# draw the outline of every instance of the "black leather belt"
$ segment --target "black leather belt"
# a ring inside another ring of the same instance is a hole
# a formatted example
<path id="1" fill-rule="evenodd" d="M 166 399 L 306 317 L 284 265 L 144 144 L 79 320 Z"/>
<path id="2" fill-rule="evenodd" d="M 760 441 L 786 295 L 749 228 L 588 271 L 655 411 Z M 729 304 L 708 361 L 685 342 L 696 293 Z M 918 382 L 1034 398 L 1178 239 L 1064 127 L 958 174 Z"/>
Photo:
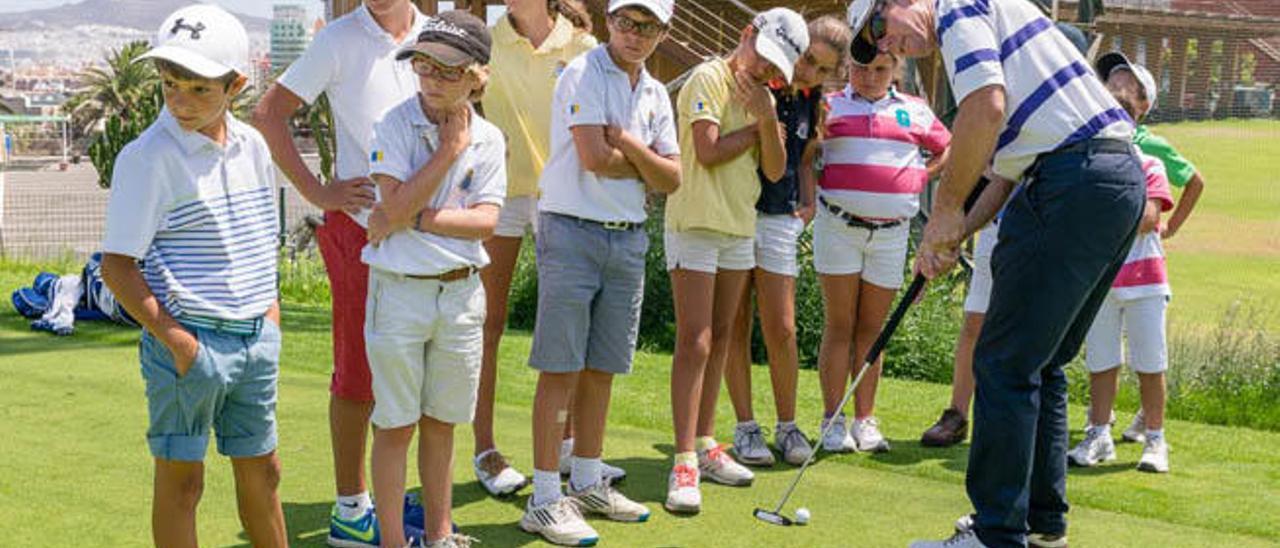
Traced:
<path id="1" fill-rule="evenodd" d="M 818 200 L 823 207 L 833 215 L 845 222 L 848 226 L 873 231 L 895 227 L 903 223 L 903 219 L 880 223 L 873 222 L 853 214 L 836 205 L 829 202 L 823 196 L 819 195 Z"/>
<path id="2" fill-rule="evenodd" d="M 1065 145 L 1044 154 L 1048 155 L 1076 153 L 1095 152 L 1113 154 L 1120 154 L 1132 152 L 1134 146 L 1129 142 L 1121 140 L 1105 138 L 1094 138 L 1080 141 Z"/>

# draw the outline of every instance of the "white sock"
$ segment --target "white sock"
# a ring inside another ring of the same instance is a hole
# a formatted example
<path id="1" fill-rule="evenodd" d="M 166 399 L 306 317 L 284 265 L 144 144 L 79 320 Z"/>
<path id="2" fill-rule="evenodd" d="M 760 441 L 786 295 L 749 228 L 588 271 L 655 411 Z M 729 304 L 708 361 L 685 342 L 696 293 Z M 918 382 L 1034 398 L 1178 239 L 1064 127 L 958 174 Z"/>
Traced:
<path id="1" fill-rule="evenodd" d="M 562 439 L 561 452 L 561 456 L 567 455 L 571 455 L 573 450 L 574 440 L 573 438 L 568 438 L 563 440 Z"/>
<path id="2" fill-rule="evenodd" d="M 752 420 L 738 422 L 736 428 L 740 431 L 747 431 L 759 428 L 757 423 L 754 419 Z"/>
<path id="3" fill-rule="evenodd" d="M 570 487 L 573 491 L 578 491 L 599 484 L 602 480 L 601 470 L 603 461 L 599 458 L 575 458 L 571 466 Z"/>
<path id="4" fill-rule="evenodd" d="M 369 493 L 367 491 L 354 495 L 337 497 L 338 512 L 340 519 L 349 520 L 355 519 L 361 516 L 372 506 L 372 502 Z"/>
<path id="5" fill-rule="evenodd" d="M 695 439 L 695 449 L 700 452 L 709 451 L 718 445 L 713 437 L 709 436 L 700 436 Z"/>
<path id="6" fill-rule="evenodd" d="M 558 471 L 545 471 L 535 469 L 533 476 L 534 492 L 532 501 L 534 506 L 540 506 L 558 501 L 563 495 L 561 490 L 560 477 Z"/>
<path id="7" fill-rule="evenodd" d="M 1163 439 L 1164 435 L 1163 432 L 1163 428 L 1159 429 L 1147 429 L 1145 433 L 1147 440 L 1156 440 Z"/>

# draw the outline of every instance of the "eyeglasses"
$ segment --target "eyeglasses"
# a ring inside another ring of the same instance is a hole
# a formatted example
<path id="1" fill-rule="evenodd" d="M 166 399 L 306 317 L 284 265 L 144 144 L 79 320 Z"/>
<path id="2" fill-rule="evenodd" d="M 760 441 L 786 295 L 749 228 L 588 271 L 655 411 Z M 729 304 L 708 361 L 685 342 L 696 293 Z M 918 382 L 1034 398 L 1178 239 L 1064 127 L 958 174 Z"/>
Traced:
<path id="1" fill-rule="evenodd" d="M 465 76 L 467 72 L 467 67 L 451 67 L 440 64 L 424 57 L 419 56 L 414 58 L 411 63 L 413 71 L 420 76 L 425 77 L 431 77 L 449 83 L 455 83 L 461 81 Z"/>
<path id="2" fill-rule="evenodd" d="M 616 25 L 618 29 L 624 33 L 633 34 L 637 34 L 645 38 L 653 38 L 658 36 L 667 30 L 667 25 L 656 22 L 643 22 L 637 21 L 626 16 L 614 14 L 610 16 L 610 20 Z"/>

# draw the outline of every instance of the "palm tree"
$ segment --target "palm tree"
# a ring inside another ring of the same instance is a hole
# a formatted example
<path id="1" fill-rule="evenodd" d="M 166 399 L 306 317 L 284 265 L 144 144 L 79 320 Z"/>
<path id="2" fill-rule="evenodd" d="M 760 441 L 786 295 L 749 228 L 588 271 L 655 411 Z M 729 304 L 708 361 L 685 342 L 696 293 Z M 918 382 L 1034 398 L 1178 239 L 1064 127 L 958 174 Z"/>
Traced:
<path id="1" fill-rule="evenodd" d="M 67 109 L 77 133 L 86 134 L 103 124 L 107 119 L 119 117 L 127 121 L 141 101 L 149 101 L 153 97 L 155 87 L 159 81 L 158 76 L 151 63 L 136 63 L 136 59 L 149 49 L 147 41 L 133 41 L 108 54 L 105 67 L 92 67 L 82 72 L 83 86 L 70 100 Z"/>

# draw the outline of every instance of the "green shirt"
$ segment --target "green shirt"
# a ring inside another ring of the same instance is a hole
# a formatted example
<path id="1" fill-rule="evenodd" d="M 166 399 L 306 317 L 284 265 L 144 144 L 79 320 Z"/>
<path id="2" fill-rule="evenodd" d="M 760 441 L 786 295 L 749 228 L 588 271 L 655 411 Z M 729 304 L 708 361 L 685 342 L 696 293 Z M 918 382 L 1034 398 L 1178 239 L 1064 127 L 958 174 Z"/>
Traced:
<path id="1" fill-rule="evenodd" d="M 1143 125 L 1139 125 L 1135 133 L 1134 140 L 1143 153 L 1157 158 L 1164 164 L 1170 183 L 1174 186 L 1182 188 L 1194 177 L 1197 171 L 1194 165 L 1177 151 L 1166 139 L 1153 134 Z"/>

